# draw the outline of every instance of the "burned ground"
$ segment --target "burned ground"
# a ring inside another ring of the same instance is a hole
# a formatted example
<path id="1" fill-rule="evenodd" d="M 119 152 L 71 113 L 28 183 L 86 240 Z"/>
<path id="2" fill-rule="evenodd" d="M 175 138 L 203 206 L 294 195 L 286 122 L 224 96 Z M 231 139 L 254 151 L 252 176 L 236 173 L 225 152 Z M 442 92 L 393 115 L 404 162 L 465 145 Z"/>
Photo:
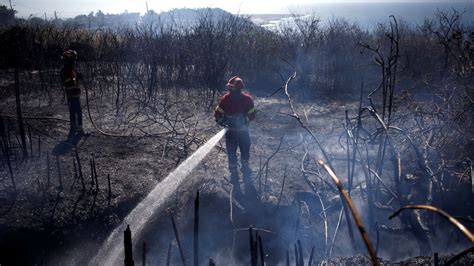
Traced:
<path id="1" fill-rule="evenodd" d="M 26 104 L 23 112 L 31 134 L 32 145 L 29 149 L 30 156 L 27 160 L 12 159 L 17 190 L 12 209 L 2 216 L 2 246 L 6 257 L 15 263 L 82 264 L 88 262 L 107 235 L 150 190 L 184 159 L 183 152 L 190 154 L 198 145 L 184 151 L 183 147 L 167 140 L 165 136 L 153 135 L 111 137 L 97 132 L 86 118 L 85 123 L 91 135 L 80 141 L 77 148 L 82 167 L 84 187 L 78 170 L 74 171 L 75 151 L 71 147 L 65 154 L 55 155 L 54 151 L 65 137 L 68 129 L 67 112 L 60 98 L 49 105 L 34 107 Z M 203 263 L 209 257 L 214 257 L 216 262 L 227 264 L 229 258 L 235 258 L 233 263 L 246 264 L 248 248 L 248 226 L 260 229 L 270 264 L 283 263 L 286 249 L 292 250 L 292 243 L 301 240 L 308 258 L 311 246 L 317 246 L 314 261 L 323 260 L 328 253 L 333 256 L 349 255 L 351 251 L 346 227 L 343 223 L 333 245 L 325 246 L 324 220 L 329 221 L 329 238 L 334 231 L 342 211 L 339 197 L 329 183 L 322 180 L 323 176 L 303 174 L 301 170 L 303 164 L 308 168 L 315 167 L 315 163 L 306 163 L 305 150 L 311 149 L 308 156 L 315 159 L 323 157 L 291 116 L 286 98 L 277 97 L 256 97 L 259 114 L 251 127 L 253 182 L 262 201 L 242 207 L 243 204 L 234 203 L 231 221 L 229 200 L 230 186 L 227 178 L 226 159 L 222 141 L 179 188 L 148 224 L 145 230 L 136 241 L 136 253 L 139 254 L 142 241 L 148 244 L 149 263 L 162 264 L 167 257 L 168 243 L 172 243 L 172 261 L 180 261 L 169 216 L 175 215 L 187 256 L 191 255 L 194 193 L 199 189 L 201 193 L 201 226 L 202 242 L 201 259 Z M 335 133 L 343 131 L 344 111 L 357 109 L 357 103 L 331 104 L 321 102 L 317 104 L 297 104 L 309 127 L 324 141 L 324 146 L 331 154 L 337 169 L 344 169 L 345 150 L 341 143 L 341 135 Z M 389 211 L 379 211 L 376 219 L 384 225 L 371 230 L 371 234 L 379 249 L 379 255 L 391 261 L 418 255 L 417 246 L 408 232 L 401 235 L 388 228 L 394 225 L 402 230 L 401 224 L 387 221 Z M 451 229 L 442 220 L 438 220 L 438 230 L 435 249 L 443 254 L 454 252 L 465 246 L 461 236 Z M 201 129 L 195 137 L 200 144 L 219 129 L 213 125 L 212 113 L 203 110 L 196 114 L 200 119 L 196 130 Z M 368 219 L 361 173 L 355 176 L 353 196 L 364 220 Z M 16 117 L 3 116 L 3 120 L 15 144 Z M 457 206 L 470 203 L 460 195 L 446 194 L 448 206 Z M 369 263 L 367 259 L 355 257 L 349 260 L 329 260 L 336 264 Z M 461 208 L 449 207 L 456 215 L 467 215 L 466 210 L 473 210 L 471 205 Z M 320 202 L 313 192 L 314 187 L 322 195 L 327 217 L 323 216 Z M 98 186 L 92 181 L 90 161 L 94 157 Z M 14 112 L 7 97 L 2 108 L 2 114 Z M 121 131 L 103 122 L 101 129 L 116 133 Z M 9 194 L 3 194 L 4 208 L 8 207 Z M 363 252 L 362 241 L 356 236 L 358 251 Z M 110 176 L 111 191 L 109 196 L 107 176 Z M 3 176 L 8 177 L 8 169 L 4 168 Z M 93 109 L 92 117 L 99 117 L 98 113 Z M 97 99 L 92 99 L 90 105 L 95 106 Z M 59 188 L 59 172 L 63 186 Z M 2 193 L 10 192 L 7 186 Z"/>

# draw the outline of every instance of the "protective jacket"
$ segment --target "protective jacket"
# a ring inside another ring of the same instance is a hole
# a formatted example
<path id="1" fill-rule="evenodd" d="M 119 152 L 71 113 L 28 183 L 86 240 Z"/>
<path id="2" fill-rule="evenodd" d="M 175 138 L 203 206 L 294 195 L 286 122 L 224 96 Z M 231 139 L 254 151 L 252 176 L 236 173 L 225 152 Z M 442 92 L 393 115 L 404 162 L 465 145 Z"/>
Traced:
<path id="1" fill-rule="evenodd" d="M 244 130 L 248 128 L 248 122 L 254 119 L 256 111 L 253 100 L 249 94 L 245 92 L 235 95 L 229 92 L 227 92 L 220 100 L 215 110 L 215 118 L 218 123 L 225 123 L 231 129 Z"/>
<path id="2" fill-rule="evenodd" d="M 73 67 L 71 66 L 64 66 L 61 70 L 61 79 L 63 84 L 65 88 L 67 98 L 69 99 L 75 97 L 80 97 L 81 91 L 77 81 L 77 73 Z"/>

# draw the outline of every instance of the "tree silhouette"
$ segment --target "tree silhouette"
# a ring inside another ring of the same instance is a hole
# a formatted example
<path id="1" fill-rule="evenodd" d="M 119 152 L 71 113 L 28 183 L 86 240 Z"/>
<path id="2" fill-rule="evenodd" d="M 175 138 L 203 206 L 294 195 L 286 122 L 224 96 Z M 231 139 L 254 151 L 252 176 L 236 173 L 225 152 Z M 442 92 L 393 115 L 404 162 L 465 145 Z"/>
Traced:
<path id="1" fill-rule="evenodd" d="M 17 12 L 16 10 L 7 8 L 5 5 L 0 5 L 0 25 L 10 25 L 15 19 L 15 15 Z"/>

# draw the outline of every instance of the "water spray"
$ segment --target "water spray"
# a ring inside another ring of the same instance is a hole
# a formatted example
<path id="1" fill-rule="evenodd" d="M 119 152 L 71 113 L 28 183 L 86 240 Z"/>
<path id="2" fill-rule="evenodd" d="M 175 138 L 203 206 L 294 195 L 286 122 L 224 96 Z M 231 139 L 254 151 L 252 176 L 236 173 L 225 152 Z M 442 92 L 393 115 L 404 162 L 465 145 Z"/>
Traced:
<path id="1" fill-rule="evenodd" d="M 119 265 L 121 262 L 123 251 L 122 231 L 129 225 L 136 236 L 134 239 L 138 239 L 147 222 L 175 191 L 179 186 L 194 169 L 205 157 L 226 133 L 229 128 L 224 128 L 210 139 L 183 162 L 173 171 L 159 183 L 155 187 L 125 218 L 120 225 L 116 227 L 103 244 L 97 254 L 90 263 L 93 265 Z"/>

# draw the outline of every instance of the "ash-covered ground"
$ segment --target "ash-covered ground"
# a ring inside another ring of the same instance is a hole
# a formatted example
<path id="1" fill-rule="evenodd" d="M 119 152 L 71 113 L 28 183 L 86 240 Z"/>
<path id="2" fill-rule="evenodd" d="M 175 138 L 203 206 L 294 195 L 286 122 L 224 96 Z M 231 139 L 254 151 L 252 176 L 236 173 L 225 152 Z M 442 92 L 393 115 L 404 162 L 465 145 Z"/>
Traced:
<path id="1" fill-rule="evenodd" d="M 140 201 L 189 155 L 221 129 L 214 124 L 211 110 L 204 108 L 192 108 L 193 116 L 158 121 L 164 111 L 172 115 L 174 106 L 167 106 L 166 111 L 149 105 L 140 110 L 133 104 L 116 112 L 108 101 L 102 101 L 96 92 L 92 92 L 90 101 L 91 117 L 102 130 L 116 136 L 102 134 L 88 121 L 85 100 L 83 106 L 85 126 L 90 135 L 80 140 L 77 146 L 77 156 L 74 148 L 64 144 L 68 128 L 67 109 L 60 96 L 48 102 L 39 95 L 23 95 L 23 113 L 28 133 L 28 159 L 11 156 L 15 191 L 8 183 L 10 176 L 6 163 L 2 161 L 2 187 L 0 193 L 0 245 L 2 265 L 83 265 L 89 263 L 109 234 Z M 205 265 L 212 256 L 217 265 L 244 265 L 249 263 L 248 227 L 253 227 L 261 237 L 267 265 L 284 265 L 288 254 L 291 262 L 295 260 L 295 244 L 300 241 L 304 261 L 308 262 L 311 250 L 314 246 L 313 263 L 354 265 L 371 264 L 368 257 L 354 254 L 340 198 L 329 177 L 317 165 L 316 160 L 324 158 L 314 141 L 292 116 L 286 97 L 255 97 L 258 110 L 257 120 L 251 123 L 251 160 L 253 185 L 258 193 L 258 200 L 231 199 L 224 142 L 220 142 L 147 223 L 145 230 L 134 236 L 135 263 L 140 263 L 144 241 L 147 248 L 146 261 L 151 265 L 164 265 L 168 256 L 172 265 L 178 265 L 181 259 L 170 216 L 175 219 L 185 257 L 190 262 L 192 258 L 194 207 L 195 193 L 200 190 L 200 263 Z M 356 169 L 351 195 L 383 265 L 397 265 L 433 263 L 433 254 L 420 254 L 421 248 L 404 222 L 398 219 L 388 220 L 388 216 L 397 208 L 389 203 L 375 213 L 376 225 L 368 225 L 368 206 L 362 169 Z M 337 173 L 347 185 L 345 151 L 343 143 L 345 111 L 356 112 L 359 103 L 320 103 L 296 103 L 299 115 L 330 155 Z M 433 215 L 429 217 L 437 222 L 434 228 L 430 228 L 432 253 L 439 252 L 441 264 L 471 245 L 464 236 L 442 219 Z M 14 146 L 19 143 L 13 95 L 6 93 L 2 98 L 1 111 L 4 129 Z M 468 218 L 472 213 L 472 202 L 463 194 L 451 194 L 444 195 L 455 214 Z M 358 232 L 354 226 L 355 254 L 368 254 Z M 461 265 L 473 264 L 472 254 L 459 261 Z M 465 225 L 472 230 L 472 220 L 466 219 Z"/>

